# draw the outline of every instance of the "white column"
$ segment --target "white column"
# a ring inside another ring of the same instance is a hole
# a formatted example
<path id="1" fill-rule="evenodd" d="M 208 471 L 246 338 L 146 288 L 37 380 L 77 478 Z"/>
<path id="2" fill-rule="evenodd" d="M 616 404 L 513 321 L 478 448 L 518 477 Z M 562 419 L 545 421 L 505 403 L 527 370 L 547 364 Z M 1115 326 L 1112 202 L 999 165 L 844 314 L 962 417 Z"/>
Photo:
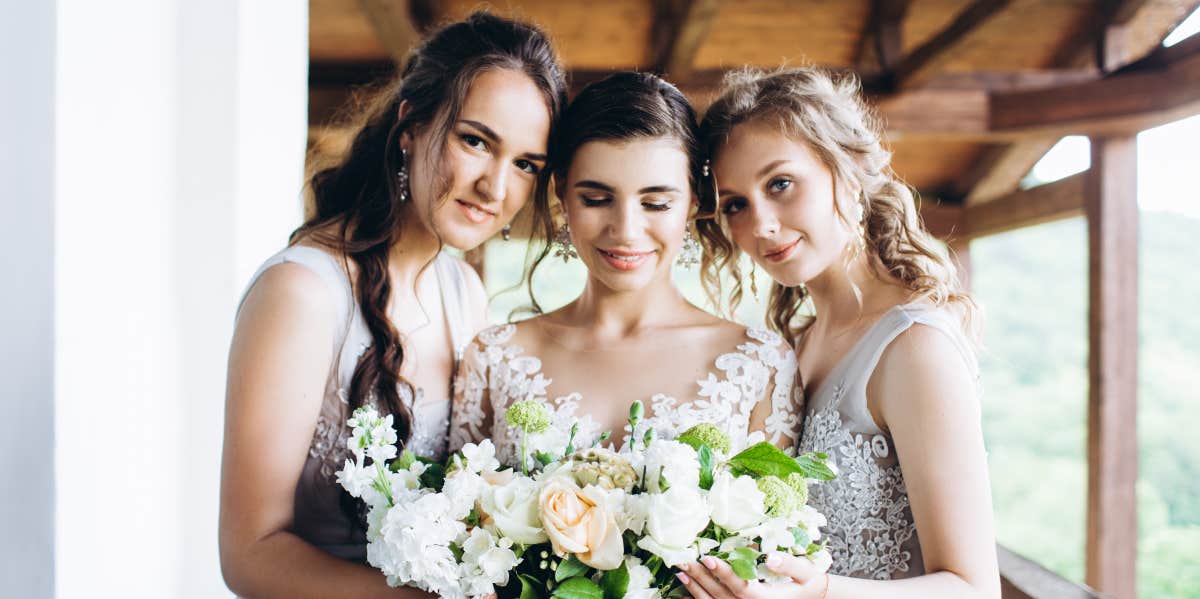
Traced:
<path id="1" fill-rule="evenodd" d="M 0 81 L 4 82 L 4 93 L 0 93 L 0 221 L 0 357 L 0 414 L 0 476 L 4 480 L 0 503 L 0 593 L 12 597 L 51 597 L 54 592 L 54 297 L 54 107 L 55 1 L 0 0 Z"/>
<path id="2" fill-rule="evenodd" d="M 255 264 L 283 245 L 300 218 L 300 189 L 306 125 L 307 4 L 277 0 L 128 0 L 120 6 L 83 0 L 61 0 L 59 13 L 58 202 L 59 293 L 57 307 L 58 591 L 58 596 L 207 597 L 228 595 L 220 576 L 216 539 L 225 362 L 237 298 Z"/>

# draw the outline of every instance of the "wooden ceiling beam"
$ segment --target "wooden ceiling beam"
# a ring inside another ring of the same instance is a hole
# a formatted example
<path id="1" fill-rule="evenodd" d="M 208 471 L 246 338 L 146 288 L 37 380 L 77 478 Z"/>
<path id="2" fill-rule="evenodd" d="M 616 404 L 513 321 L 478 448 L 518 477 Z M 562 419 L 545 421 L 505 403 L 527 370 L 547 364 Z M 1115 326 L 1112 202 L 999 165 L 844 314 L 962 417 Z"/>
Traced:
<path id="1" fill-rule="evenodd" d="M 1082 215 L 1085 203 L 1084 187 L 1087 175 L 1086 171 L 1060 180 L 1023 190 L 1018 190 L 990 202 L 966 207 L 963 216 L 963 229 L 961 234 L 968 238 L 975 238 Z"/>
<path id="2" fill-rule="evenodd" d="M 1200 35 L 1169 48 L 1163 48 L 1107 77 L 1095 81 L 1040 90 L 992 94 L 989 131 L 1000 134 L 1010 133 L 1042 136 L 1131 134 L 1189 116 L 1200 113 Z"/>
<path id="3" fill-rule="evenodd" d="M 1009 144 L 990 146 L 973 166 L 954 182 L 953 189 L 969 206 L 993 200 L 1016 190 L 1020 182 L 1033 167 L 1059 140 L 1055 137 L 1047 137 Z"/>
<path id="4" fill-rule="evenodd" d="M 1152 0 L 1094 0 L 1094 8 L 1088 11 L 1085 21 L 1076 33 L 1065 42 L 1050 62 L 1051 65 L 1069 67 L 1085 67 L 1108 73 L 1131 61 L 1136 57 L 1128 56 L 1126 44 L 1121 43 L 1126 36 L 1129 23 L 1134 20 L 1140 10 L 1149 4 Z"/>
<path id="5" fill-rule="evenodd" d="M 1010 0 L 974 0 L 974 2 L 955 18 L 953 22 L 930 39 L 899 60 L 894 69 L 887 71 L 870 81 L 867 87 L 877 92 L 884 92 L 912 88 L 922 85 L 935 75 L 940 65 L 950 58 L 971 33 L 1010 4 Z"/>
<path id="6" fill-rule="evenodd" d="M 393 60 L 399 64 L 404 62 L 410 49 L 419 42 L 421 35 L 414 23 L 410 13 L 410 3 L 406 0 L 359 0 L 359 5 L 367 17 L 378 39 Z"/>
<path id="7" fill-rule="evenodd" d="M 654 5 L 655 15 L 648 46 L 652 54 L 649 58 L 652 71 L 668 76 L 675 84 L 685 84 L 693 72 L 695 59 L 702 44 L 708 37 L 720 7 L 720 0 L 655 0 Z"/>
<path id="8" fill-rule="evenodd" d="M 901 56 L 903 49 L 902 25 L 912 0 L 872 0 L 870 14 L 856 47 L 856 53 L 853 63 L 859 73 L 886 72 L 895 67 Z"/>

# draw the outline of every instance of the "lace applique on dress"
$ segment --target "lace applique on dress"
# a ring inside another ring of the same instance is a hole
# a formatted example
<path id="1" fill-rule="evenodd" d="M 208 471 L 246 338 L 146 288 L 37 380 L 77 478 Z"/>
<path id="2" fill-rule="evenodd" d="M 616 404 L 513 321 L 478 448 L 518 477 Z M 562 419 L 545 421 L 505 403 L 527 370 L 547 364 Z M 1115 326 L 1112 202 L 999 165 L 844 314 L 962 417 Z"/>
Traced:
<path id="1" fill-rule="evenodd" d="M 665 394 L 655 394 L 649 399 L 645 418 L 636 431 L 626 430 L 623 443 L 653 427 L 655 437 L 673 436 L 698 423 L 711 423 L 722 427 L 730 436 L 736 449 L 761 440 L 778 442 L 784 437 L 795 439 L 798 433 L 797 399 L 794 388 L 795 360 L 790 350 L 779 351 L 783 340 L 778 336 L 765 330 L 747 329 L 748 342 L 740 344 L 736 351 L 718 356 L 714 363 L 717 370 L 697 382 L 699 388 L 696 399 L 682 402 Z M 514 464 L 520 439 L 519 432 L 509 426 L 503 417 L 506 407 L 516 402 L 531 399 L 549 407 L 556 430 L 565 433 L 577 421 L 576 447 L 589 445 L 599 438 L 603 427 L 588 414 L 578 412 L 582 394 L 575 392 L 553 398 L 546 396 L 550 381 L 543 373 L 541 359 L 525 354 L 522 347 L 508 344 L 517 328 L 509 324 L 487 329 L 477 337 L 477 343 L 465 354 L 451 432 L 451 448 L 457 448 L 468 442 L 479 442 L 489 429 L 500 461 Z M 749 433 L 748 428 L 753 407 L 765 396 L 768 385 L 773 385 L 770 397 L 772 409 L 764 431 Z M 547 448 L 562 447 L 567 441 L 548 434 L 537 440 Z M 485 392 L 489 402 L 484 405 Z"/>
<path id="2" fill-rule="evenodd" d="M 828 517 L 828 525 L 823 529 L 827 547 L 833 558 L 831 573 L 859 578 L 886 580 L 919 573 L 910 573 L 917 549 L 917 535 L 900 466 L 891 447 L 890 439 L 884 434 L 853 433 L 844 426 L 839 407 L 846 392 L 844 381 L 839 381 L 829 402 L 809 415 L 805 423 L 800 452 L 826 452 L 837 466 L 840 475 L 832 481 L 812 486 L 810 504 Z"/>

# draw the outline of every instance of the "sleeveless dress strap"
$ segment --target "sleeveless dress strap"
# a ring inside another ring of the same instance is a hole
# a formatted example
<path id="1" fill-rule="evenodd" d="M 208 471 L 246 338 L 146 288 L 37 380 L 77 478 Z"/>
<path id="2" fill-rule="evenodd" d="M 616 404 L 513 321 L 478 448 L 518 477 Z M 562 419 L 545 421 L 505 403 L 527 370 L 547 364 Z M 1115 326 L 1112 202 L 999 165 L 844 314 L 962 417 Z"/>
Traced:
<path id="1" fill-rule="evenodd" d="M 844 374 L 847 385 L 862 390 L 864 399 L 867 384 L 885 350 L 898 336 L 916 324 L 926 325 L 944 334 L 957 348 L 972 376 L 978 381 L 978 364 L 974 351 L 961 330 L 942 309 L 924 304 L 909 304 L 892 308 L 872 327 L 846 358 L 848 363 Z M 843 406 L 853 421 L 866 425 L 870 429 L 877 428 L 865 402 L 852 401 Z"/>
<path id="2" fill-rule="evenodd" d="M 266 271 L 275 266 L 285 263 L 297 264 L 316 274 L 327 286 L 333 299 L 337 317 L 334 340 L 334 367 L 337 368 L 350 330 L 351 321 L 354 313 L 354 305 L 352 289 L 348 276 L 336 257 L 329 253 L 317 248 L 305 246 L 292 246 L 282 250 L 266 260 L 253 275 L 247 285 L 238 304 L 238 313 L 250 291 Z"/>

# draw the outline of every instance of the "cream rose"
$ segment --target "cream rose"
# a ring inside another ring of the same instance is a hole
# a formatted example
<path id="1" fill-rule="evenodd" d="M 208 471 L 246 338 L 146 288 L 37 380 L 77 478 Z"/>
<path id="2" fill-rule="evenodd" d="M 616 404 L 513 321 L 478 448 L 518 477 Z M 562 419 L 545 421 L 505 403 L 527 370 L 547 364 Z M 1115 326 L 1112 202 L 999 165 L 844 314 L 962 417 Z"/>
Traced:
<path id="1" fill-rule="evenodd" d="M 561 556 L 573 552 L 582 563 L 601 570 L 611 570 L 621 566 L 623 554 L 623 544 L 621 532 L 612 513 L 605 508 L 603 490 L 595 487 L 580 489 L 571 478 L 556 476 L 545 481 L 539 496 L 539 511 L 544 529 L 556 553 Z"/>
<path id="2" fill-rule="evenodd" d="M 483 495 L 480 502 L 486 523 L 490 523 L 500 535 L 520 544 L 529 545 L 545 542 L 547 537 L 541 526 L 539 511 L 537 483 L 527 478 L 516 478 L 503 485 L 489 488 Z"/>

